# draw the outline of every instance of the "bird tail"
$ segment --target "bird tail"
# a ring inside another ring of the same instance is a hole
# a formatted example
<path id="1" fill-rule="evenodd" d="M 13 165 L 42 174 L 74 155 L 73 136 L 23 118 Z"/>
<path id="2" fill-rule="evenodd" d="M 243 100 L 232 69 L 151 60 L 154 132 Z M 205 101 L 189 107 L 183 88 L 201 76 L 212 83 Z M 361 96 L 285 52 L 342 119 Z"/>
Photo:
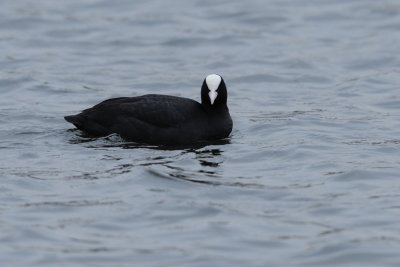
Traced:
<path id="1" fill-rule="evenodd" d="M 72 123 L 73 124 L 79 129 L 82 124 L 80 118 L 80 116 L 78 115 L 71 115 L 69 116 L 65 116 L 64 119 L 68 122 Z"/>

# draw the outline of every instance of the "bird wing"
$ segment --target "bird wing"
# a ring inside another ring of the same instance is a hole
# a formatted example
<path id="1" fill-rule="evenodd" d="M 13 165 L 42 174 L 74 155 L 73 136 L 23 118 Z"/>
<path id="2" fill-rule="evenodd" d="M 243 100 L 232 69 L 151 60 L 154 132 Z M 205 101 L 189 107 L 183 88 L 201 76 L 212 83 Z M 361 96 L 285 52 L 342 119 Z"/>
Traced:
<path id="1" fill-rule="evenodd" d="M 106 122 L 107 124 L 120 119 L 127 120 L 139 120 L 147 124 L 163 128 L 174 127 L 178 127 L 187 121 L 195 118 L 201 113 L 202 109 L 201 104 L 191 99 L 164 95 L 143 95 L 145 96 L 133 97 L 124 97 L 105 100 L 91 108 L 83 111 L 83 113 L 89 117 L 95 116 L 95 120 L 100 123 Z"/>

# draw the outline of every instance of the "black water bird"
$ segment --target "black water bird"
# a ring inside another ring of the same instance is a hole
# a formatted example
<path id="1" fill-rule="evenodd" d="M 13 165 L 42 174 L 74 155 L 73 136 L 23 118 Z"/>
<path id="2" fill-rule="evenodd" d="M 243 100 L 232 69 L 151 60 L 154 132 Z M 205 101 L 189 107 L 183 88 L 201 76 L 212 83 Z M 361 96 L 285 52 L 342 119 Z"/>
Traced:
<path id="1" fill-rule="evenodd" d="M 193 144 L 199 141 L 209 141 L 222 139 L 228 137 L 232 130 L 233 123 L 227 105 L 227 91 L 225 83 L 220 75 L 212 74 L 205 78 L 201 88 L 201 104 L 191 99 L 173 96 L 152 94 L 134 97 L 123 97 L 108 99 L 76 115 L 66 116 L 65 120 L 73 124 L 79 129 L 93 136 L 105 136 L 116 133 L 126 140 L 153 145 L 182 145 Z"/>

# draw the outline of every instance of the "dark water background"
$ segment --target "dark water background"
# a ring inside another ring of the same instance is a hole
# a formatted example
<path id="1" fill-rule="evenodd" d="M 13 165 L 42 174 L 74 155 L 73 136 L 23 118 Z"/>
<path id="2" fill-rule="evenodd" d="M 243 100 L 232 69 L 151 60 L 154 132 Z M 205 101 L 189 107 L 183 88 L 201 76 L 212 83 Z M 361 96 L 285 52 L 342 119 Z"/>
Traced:
<path id="1" fill-rule="evenodd" d="M 0 5 L 0 257 L 3 266 L 348 266 L 400 266 L 400 0 L 336 0 L 165 1 L 51 0 L 1 0 Z M 177 95 L 199 100 L 201 81 L 208 73 L 220 73 L 225 79 L 229 92 L 229 105 L 234 122 L 234 129 L 229 142 L 188 149 L 166 150 L 147 148 L 125 143 L 116 136 L 99 139 L 83 137 L 62 119 L 64 115 L 72 114 L 110 97 L 155 93 Z"/>

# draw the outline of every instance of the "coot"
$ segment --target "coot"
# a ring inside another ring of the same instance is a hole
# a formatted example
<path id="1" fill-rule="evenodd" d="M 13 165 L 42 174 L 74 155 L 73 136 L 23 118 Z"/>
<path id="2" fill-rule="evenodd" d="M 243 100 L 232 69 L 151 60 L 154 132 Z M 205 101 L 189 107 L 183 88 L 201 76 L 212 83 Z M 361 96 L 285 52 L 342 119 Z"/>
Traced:
<path id="1" fill-rule="evenodd" d="M 93 136 L 105 136 L 116 133 L 126 140 L 153 145 L 182 145 L 195 143 L 199 141 L 216 140 L 228 137 L 231 132 L 233 123 L 227 105 L 227 91 L 225 83 L 221 76 L 216 74 L 211 74 L 205 78 L 201 88 L 201 103 L 187 98 L 165 95 L 150 94 L 136 97 L 123 97 L 108 99 L 76 115 L 66 116 L 65 120 L 73 124 L 79 129 Z"/>

